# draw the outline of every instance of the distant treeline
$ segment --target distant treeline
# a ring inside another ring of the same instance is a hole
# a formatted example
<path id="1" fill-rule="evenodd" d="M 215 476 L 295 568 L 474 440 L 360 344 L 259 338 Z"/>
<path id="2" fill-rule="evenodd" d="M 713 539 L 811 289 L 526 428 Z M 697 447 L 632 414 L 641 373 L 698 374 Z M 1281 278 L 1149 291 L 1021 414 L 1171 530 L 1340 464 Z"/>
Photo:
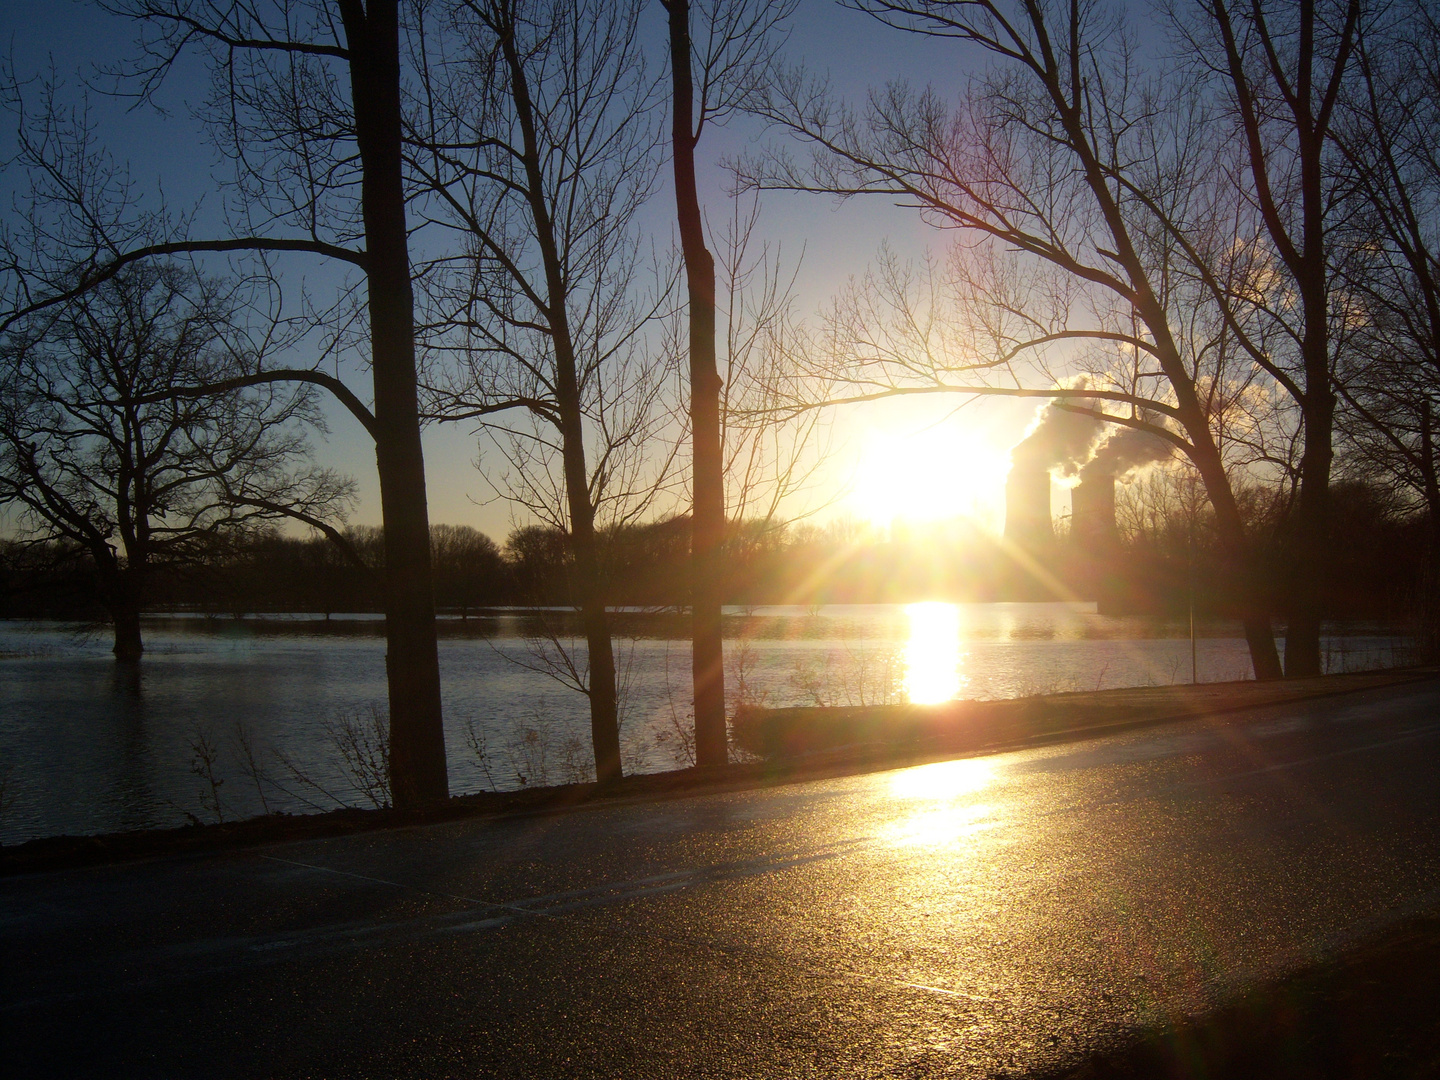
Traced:
<path id="1" fill-rule="evenodd" d="M 878 530 L 853 520 L 783 526 L 749 522 L 731 526 L 726 544 L 724 595 L 730 605 L 906 602 L 920 599 L 993 600 L 1100 599 L 1102 611 L 1181 614 L 1193 593 L 1200 612 L 1225 614 L 1234 606 L 1237 579 L 1220 564 L 1205 507 L 1187 512 L 1183 502 L 1153 482 L 1119 499 L 1119 547 L 1108 553 L 1087 552 L 1071 541 L 1061 518 L 1054 544 L 1045 552 L 1019 553 L 963 521 Z M 323 537 L 297 538 L 270 531 L 218 543 L 181 563 L 156 569 L 150 584 L 148 609 L 241 614 L 303 611 L 329 614 L 382 611 L 379 570 L 384 558 L 384 534 L 376 528 L 350 528 L 338 543 Z M 1329 617 L 1400 618 L 1409 614 L 1424 562 L 1425 522 L 1382 488 L 1360 483 L 1337 484 L 1332 527 L 1334 574 L 1324 590 Z M 472 527 L 443 525 L 432 528 L 436 602 L 442 611 L 463 615 L 492 605 L 569 605 L 576 597 L 564 535 L 536 525 L 513 530 L 502 547 Z M 681 517 L 604 531 L 601 546 L 604 595 L 610 605 L 665 606 L 686 604 L 689 521 Z M 103 612 L 88 555 L 53 543 L 28 545 L 13 540 L 0 547 L 0 617 L 102 618 Z M 1284 507 L 1254 501 L 1247 511 L 1256 534 L 1267 538 L 1268 585 L 1275 611 L 1284 609 L 1278 585 L 1288 549 Z"/>
<path id="2" fill-rule="evenodd" d="M 1158 470 L 1134 483 L 1120 485 L 1117 506 L 1122 546 L 1112 559 L 1097 565 L 1072 552 L 1068 575 L 1086 598 L 1099 598 L 1102 611 L 1184 614 L 1193 591 L 1197 612 L 1236 615 L 1246 587 L 1244 569 L 1227 565 L 1216 542 L 1213 513 L 1189 478 Z M 1315 582 L 1325 618 L 1418 620 L 1428 565 L 1429 524 L 1425 511 L 1406 501 L 1390 486 L 1357 480 L 1338 480 L 1331 486 L 1330 553 L 1325 580 Z M 1295 507 L 1293 492 L 1237 485 L 1236 494 L 1248 532 L 1256 541 L 1259 578 L 1254 585 L 1273 614 L 1282 618 L 1290 600 L 1284 589 L 1294 586 Z"/>

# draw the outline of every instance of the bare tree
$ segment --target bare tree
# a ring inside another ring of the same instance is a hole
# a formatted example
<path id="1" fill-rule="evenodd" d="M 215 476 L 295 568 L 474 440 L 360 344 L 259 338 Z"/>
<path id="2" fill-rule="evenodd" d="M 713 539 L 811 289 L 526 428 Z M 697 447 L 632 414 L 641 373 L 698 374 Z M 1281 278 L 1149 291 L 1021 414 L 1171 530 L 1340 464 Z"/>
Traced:
<path id="1" fill-rule="evenodd" d="M 123 169 L 90 166 L 100 157 L 85 143 L 91 134 L 82 115 L 69 124 L 85 136 L 67 139 L 56 109 L 47 110 L 22 146 L 22 156 L 40 181 L 21 244 L 6 244 L 12 311 L 0 324 L 79 296 L 138 260 L 182 253 L 304 254 L 362 274 L 364 298 L 351 306 L 351 281 L 328 314 L 341 320 L 333 344 L 364 340 L 373 378 L 373 411 L 338 378 L 314 367 L 252 373 L 246 384 L 295 379 L 327 387 L 374 437 L 386 536 L 385 600 L 392 760 L 397 808 L 442 801 L 448 794 L 429 556 L 428 518 L 417 395 L 413 301 L 403 166 L 400 4 L 395 0 L 284 0 L 258 5 L 212 0 L 107 0 L 99 6 L 140 25 L 140 58 L 117 73 L 119 92 L 152 101 L 181 57 L 197 52 L 212 68 L 212 94 L 197 112 L 233 166 L 226 236 L 196 239 L 189 218 L 138 210 Z M 69 231 L 56 228 L 55 208 L 68 211 Z M 178 388 L 200 394 L 232 385 Z"/>
<path id="2" fill-rule="evenodd" d="M 904 357 L 882 351 L 851 354 L 880 375 L 878 384 L 844 395 L 850 402 L 922 392 L 1050 398 L 1105 423 L 1145 431 L 1172 444 L 1195 464 L 1214 507 L 1219 541 L 1228 569 L 1245 581 L 1242 619 L 1257 679 L 1281 675 L 1251 538 L 1247 536 L 1228 471 L 1220 402 L 1238 396 L 1223 373 L 1234 340 L 1192 324 L 1192 314 L 1209 290 L 1176 223 L 1215 220 L 1215 146 L 1204 102 L 1142 73 L 1122 19 L 1099 3 L 1076 3 L 1061 11 L 1036 0 L 897 3 L 874 1 L 861 6 L 892 26 L 974 46 L 993 59 L 957 107 L 898 83 L 873 93 L 863 116 L 835 104 L 825 87 L 797 71 L 777 83 L 766 111 L 815 149 L 808 165 L 778 153 L 748 169 L 756 185 L 850 196 L 878 194 L 915 206 L 929 222 L 960 233 L 962 304 L 990 309 L 981 333 L 950 336 L 941 352 Z M 1053 381 L 1054 367 L 1036 360 L 1048 353 L 1061 362 L 1087 352 L 1098 359 L 1084 385 Z M 1223 250 L 1222 236 L 1211 233 L 1213 249 Z"/>
<path id="3" fill-rule="evenodd" d="M 1427 567 L 1422 610 L 1430 654 L 1440 650 L 1440 466 L 1437 462 L 1437 424 L 1440 420 L 1440 155 L 1436 154 L 1434 132 L 1440 120 L 1440 21 L 1431 5 L 1417 1 L 1393 6 L 1385 23 L 1365 28 L 1356 49 L 1356 72 L 1342 103 L 1333 136 L 1344 157 L 1343 241 L 1353 257 L 1341 266 L 1343 294 L 1350 307 L 1351 345 L 1339 367 L 1337 388 L 1344 403 L 1337 421 L 1354 467 L 1392 485 L 1427 512 Z"/>
<path id="4" fill-rule="evenodd" d="M 692 6 L 688 0 L 661 0 L 668 17 L 671 82 L 671 147 L 678 223 L 688 282 L 690 406 L 692 453 L 691 577 L 692 649 L 696 764 L 704 767 L 728 762 L 721 607 L 722 571 L 720 557 L 725 531 L 725 493 L 721 404 L 722 386 L 716 359 L 716 263 L 707 245 L 696 177 L 695 151 L 706 126 L 745 104 L 769 69 L 777 41 L 776 28 L 793 11 L 794 1 L 775 3 L 768 0 L 703 0 L 695 6 L 699 32 L 692 32 Z"/>
<path id="5" fill-rule="evenodd" d="M 352 496 L 352 484 L 325 469 L 297 468 L 309 454 L 300 426 L 320 424 L 311 387 L 274 384 L 188 399 L 168 397 L 170 386 L 214 384 L 257 370 L 263 358 L 242 323 L 244 305 L 238 289 L 172 263 L 136 263 L 63 306 L 36 314 L 8 333 L 0 347 L 0 502 L 17 505 L 32 540 L 65 540 L 89 553 L 102 600 L 114 622 L 114 654 L 121 662 L 136 663 L 143 650 L 139 616 L 154 572 L 196 562 L 221 538 L 285 517 L 323 526 L 343 514 Z"/>
<path id="6" fill-rule="evenodd" d="M 597 778 L 603 782 L 621 775 L 616 670 L 596 535 L 602 527 L 635 520 L 666 487 L 675 451 L 658 438 L 672 418 L 673 358 L 655 353 L 648 334 L 668 300 L 670 274 L 658 270 L 652 290 L 640 287 L 644 265 L 635 216 L 655 188 L 660 135 L 656 79 L 648 73 L 640 40 L 640 3 L 576 3 L 569 0 L 467 0 L 451 5 L 452 41 L 427 40 L 422 62 L 426 108 L 414 139 L 413 167 L 428 185 L 428 221 L 456 236 L 455 253 L 437 257 L 429 268 L 429 340 L 436 358 L 429 381 L 438 418 L 479 422 L 505 467 L 489 472 L 506 497 L 538 519 L 566 533 L 586 648 L 584 658 L 566 651 L 542 658 L 542 666 L 589 697 Z"/>
<path id="7" fill-rule="evenodd" d="M 1336 399 L 1332 383 L 1337 347 L 1344 328 L 1345 305 L 1336 298 L 1336 257 L 1331 238 L 1335 227 L 1331 131 L 1367 5 L 1361 0 L 1304 0 L 1300 3 L 1229 5 L 1223 0 L 1200 0 L 1192 11 L 1179 12 L 1175 21 L 1194 53 L 1196 66 L 1223 86 L 1236 140 L 1244 147 L 1247 181 L 1241 189 L 1258 214 L 1272 270 L 1284 276 L 1285 289 L 1274 284 L 1248 297 L 1228 296 L 1238 307 L 1248 306 L 1249 320 L 1237 316 L 1232 327 L 1257 364 L 1267 368 L 1299 404 L 1304 423 L 1304 447 L 1299 466 L 1299 495 L 1295 510 L 1284 667 L 1288 676 L 1321 675 L 1320 632 L 1323 583 L 1327 580 L 1329 483 L 1334 458 L 1333 431 Z M 1286 347 L 1278 352 L 1254 336 L 1249 327 L 1273 322 Z M 1298 304 L 1286 301 L 1286 290 L 1298 297 Z"/>
<path id="8" fill-rule="evenodd" d="M 820 411 L 796 412 L 786 407 L 797 394 L 817 347 L 809 327 L 795 315 L 795 285 L 800 263 L 789 264 L 779 246 L 757 240 L 761 209 L 758 198 L 732 197 L 730 218 L 714 228 L 717 276 L 717 358 L 722 376 L 720 424 L 726 520 L 752 535 L 780 529 L 797 513 L 811 514 L 824 507 L 808 499 L 798 507 L 792 501 L 810 493 L 811 483 L 828 453 Z M 813 397 L 821 391 L 812 384 L 804 392 Z"/>

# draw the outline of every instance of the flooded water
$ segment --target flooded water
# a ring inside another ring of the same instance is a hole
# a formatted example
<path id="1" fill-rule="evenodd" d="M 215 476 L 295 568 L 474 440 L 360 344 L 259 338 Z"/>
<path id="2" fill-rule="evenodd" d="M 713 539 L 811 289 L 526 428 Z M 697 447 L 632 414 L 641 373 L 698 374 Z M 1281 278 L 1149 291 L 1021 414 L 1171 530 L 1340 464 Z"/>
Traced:
<path id="1" fill-rule="evenodd" d="M 364 762 L 383 728 L 386 695 L 383 629 L 378 620 L 291 616 L 262 620 L 155 618 L 146 625 L 147 653 L 137 676 L 116 669 L 106 633 L 64 624 L 0 622 L 0 843 L 62 833 L 83 834 L 251 816 L 267 809 L 294 812 L 368 803 Z M 1192 660 L 1187 625 L 1151 619 L 1099 617 L 1091 604 L 921 604 L 801 608 L 726 608 L 727 691 L 732 708 L 742 700 L 775 706 L 998 698 L 1048 692 L 1189 682 Z M 590 778 L 588 715 L 584 695 L 562 683 L 568 663 L 583 671 L 584 651 L 564 613 L 515 611 L 441 623 L 440 657 L 451 790 L 457 793 Z M 622 742 L 627 772 L 658 771 L 689 764 L 689 659 L 684 618 L 673 612 L 619 612 L 616 652 L 624 692 Z M 1358 670 L 1404 663 L 1409 639 L 1371 627 L 1331 627 L 1324 648 L 1329 671 Z M 1199 681 L 1247 678 L 1248 655 L 1235 625 L 1204 625 L 1194 654 Z"/>

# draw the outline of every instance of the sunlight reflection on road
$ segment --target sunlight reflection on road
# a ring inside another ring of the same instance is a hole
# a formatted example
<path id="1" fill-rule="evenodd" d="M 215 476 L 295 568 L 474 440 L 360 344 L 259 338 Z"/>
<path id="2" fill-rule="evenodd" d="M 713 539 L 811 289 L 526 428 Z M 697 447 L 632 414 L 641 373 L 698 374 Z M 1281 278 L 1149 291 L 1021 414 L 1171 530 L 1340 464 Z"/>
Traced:
<path id="1" fill-rule="evenodd" d="M 907 769 L 893 775 L 890 785 L 891 796 L 902 803 L 919 804 L 889 824 L 884 835 L 889 842 L 898 846 L 938 846 L 956 843 L 966 837 L 995 827 L 1001 823 L 996 817 L 997 806 L 989 803 L 972 803 L 965 798 L 983 791 L 995 780 L 993 771 L 986 759 L 963 759 Z"/>
<path id="2" fill-rule="evenodd" d="M 890 784 L 891 795 L 897 799 L 929 801 L 947 800 L 981 791 L 988 787 L 995 777 L 991 763 L 986 758 L 970 758 L 936 763 L 902 770 L 893 774 Z"/>
<path id="3" fill-rule="evenodd" d="M 892 823 L 885 831 L 885 839 L 897 847 L 937 847 L 954 844 L 974 834 L 995 828 L 1002 823 L 994 817 L 996 808 L 988 804 L 976 804 L 926 811 L 909 815 Z"/>

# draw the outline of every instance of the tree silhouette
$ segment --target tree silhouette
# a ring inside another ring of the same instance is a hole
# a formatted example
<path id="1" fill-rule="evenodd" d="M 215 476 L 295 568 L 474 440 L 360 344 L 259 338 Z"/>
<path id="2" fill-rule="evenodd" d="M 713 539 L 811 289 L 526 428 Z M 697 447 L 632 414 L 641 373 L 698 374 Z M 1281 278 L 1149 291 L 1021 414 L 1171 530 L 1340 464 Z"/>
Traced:
<path id="1" fill-rule="evenodd" d="M 1343 331 L 1344 305 L 1337 298 L 1336 254 L 1331 245 L 1334 170 L 1331 131 L 1361 27 L 1363 0 L 1306 0 L 1294 5 L 1228 5 L 1222 0 L 1198 3 L 1195 15 L 1180 20 L 1203 73 L 1215 73 L 1224 88 L 1236 139 L 1243 147 L 1248 182 L 1242 190 L 1257 212 L 1273 270 L 1282 272 L 1299 303 L 1275 302 L 1275 286 L 1251 295 L 1226 298 L 1235 308 L 1250 307 L 1256 322 L 1277 322 L 1290 347 L 1277 354 L 1237 315 L 1231 323 L 1245 349 L 1295 398 L 1303 417 L 1304 448 L 1299 465 L 1299 492 L 1291 530 L 1293 537 L 1284 669 L 1289 677 L 1321 675 L 1320 628 L 1323 583 L 1327 580 L 1329 495 L 1336 399 L 1332 379 Z M 1291 370 L 1285 370 L 1285 351 L 1298 354 Z"/>
<path id="2" fill-rule="evenodd" d="M 674 454 L 658 436 L 672 415 L 673 359 L 654 347 L 645 333 L 668 301 L 669 277 L 661 270 L 654 293 L 643 295 L 636 215 L 654 189 L 660 141 L 655 80 L 645 65 L 639 37 L 641 4 L 469 0 L 454 7 L 455 33 L 449 44 L 432 42 L 422 65 L 427 106 L 412 152 L 413 167 L 427 185 L 427 219 L 457 240 L 427 268 L 427 342 L 435 358 L 427 375 L 435 417 L 455 422 L 476 421 L 505 465 L 488 472 L 504 496 L 568 538 L 573 596 L 580 609 L 586 654 L 536 657 L 539 666 L 589 698 L 597 778 L 608 781 L 621 774 L 616 671 L 597 544 L 598 529 L 637 518 L 671 479 Z M 563 651 L 559 634 L 537 638 L 538 648 Z"/>
<path id="3" fill-rule="evenodd" d="M 20 302 L 11 317 L 78 296 L 140 260 L 182 253 L 309 254 L 362 272 L 365 296 L 358 316 L 373 378 L 373 412 L 346 384 L 316 368 L 252 373 L 248 382 L 303 380 L 330 388 L 374 438 L 387 542 L 384 583 L 394 804 L 401 809 L 432 803 L 448 797 L 429 549 L 428 518 L 416 383 L 415 334 L 402 147 L 401 28 L 398 0 L 286 0 L 261 6 L 209 0 L 114 0 L 100 6 L 141 26 L 140 58 L 119 72 L 119 88 L 145 102 L 154 98 L 183 54 L 200 53 L 213 70 L 215 92 L 199 113 L 232 166 L 229 236 L 199 240 L 160 213 L 136 214 L 128 186 L 114 168 L 96 170 L 80 139 L 66 147 L 46 138 L 31 140 L 27 154 L 52 202 L 69 205 L 81 223 L 74 241 L 55 251 L 22 244 L 35 259 L 9 259 Z M 201 394 L 238 385 L 181 387 Z M 345 318 L 348 288 L 332 315 Z"/>
<path id="4" fill-rule="evenodd" d="M 276 519 L 291 518 L 318 525 L 342 515 L 352 495 L 349 482 L 327 471 L 297 467 L 309 453 L 299 426 L 319 423 L 311 387 L 273 384 L 186 399 L 168 397 L 169 386 L 219 383 L 257 368 L 260 359 L 242 326 L 238 290 L 171 263 L 137 262 L 74 300 L 24 320 L 0 346 L 0 501 L 19 505 L 32 540 L 65 540 L 89 553 L 101 599 L 114 621 L 114 653 L 121 662 L 136 663 L 143 652 L 140 616 L 154 572 L 203 560 L 218 539 L 251 531 Z"/>

